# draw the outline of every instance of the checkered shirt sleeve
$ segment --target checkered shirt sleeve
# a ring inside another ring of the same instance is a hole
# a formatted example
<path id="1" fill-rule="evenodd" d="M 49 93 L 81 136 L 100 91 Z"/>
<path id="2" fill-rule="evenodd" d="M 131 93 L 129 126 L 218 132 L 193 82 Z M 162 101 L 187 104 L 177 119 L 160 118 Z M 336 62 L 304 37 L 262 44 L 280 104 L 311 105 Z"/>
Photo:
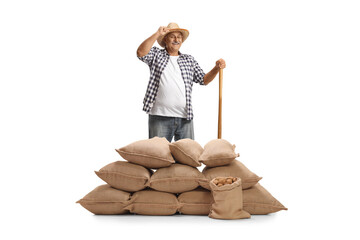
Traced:
<path id="1" fill-rule="evenodd" d="M 204 85 L 204 77 L 205 73 L 199 65 L 197 61 L 193 58 L 194 64 L 194 76 L 193 80 L 195 83 L 199 83 L 200 85 Z"/>
<path id="2" fill-rule="evenodd" d="M 141 61 L 145 62 L 150 68 L 154 60 L 156 55 L 160 50 L 160 49 L 156 47 L 152 47 L 149 52 L 149 53 L 142 57 L 138 57 Z"/>

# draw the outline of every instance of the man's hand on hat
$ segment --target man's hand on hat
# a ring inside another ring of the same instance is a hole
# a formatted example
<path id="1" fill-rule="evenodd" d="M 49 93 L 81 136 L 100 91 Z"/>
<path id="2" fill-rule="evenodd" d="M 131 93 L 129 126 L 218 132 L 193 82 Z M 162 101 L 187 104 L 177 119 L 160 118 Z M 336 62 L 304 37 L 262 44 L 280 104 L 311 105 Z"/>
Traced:
<path id="1" fill-rule="evenodd" d="M 166 26 L 163 26 L 159 27 L 158 31 L 157 31 L 160 36 L 162 36 L 169 32 L 169 28 L 165 27 Z"/>
<path id="2" fill-rule="evenodd" d="M 221 68 L 222 69 L 226 67 L 226 65 L 225 60 L 221 59 L 220 59 L 216 61 L 216 66 L 219 70 Z"/>

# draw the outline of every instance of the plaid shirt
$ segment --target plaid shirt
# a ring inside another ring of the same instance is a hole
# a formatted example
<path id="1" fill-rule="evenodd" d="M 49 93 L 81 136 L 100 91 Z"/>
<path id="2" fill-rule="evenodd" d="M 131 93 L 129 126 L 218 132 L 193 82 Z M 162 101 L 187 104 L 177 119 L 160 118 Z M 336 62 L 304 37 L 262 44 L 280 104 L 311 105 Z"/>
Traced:
<path id="1" fill-rule="evenodd" d="M 149 113 L 152 107 L 156 97 L 158 90 L 160 81 L 160 77 L 167 64 L 169 60 L 169 55 L 165 49 L 160 49 L 154 46 L 147 55 L 138 58 L 149 66 L 150 70 L 150 77 L 146 93 L 143 102 L 143 110 L 147 113 Z M 185 84 L 186 96 L 187 120 L 193 119 L 193 112 L 192 108 L 191 99 L 192 88 L 193 82 L 198 83 L 201 85 L 204 85 L 204 77 L 205 73 L 201 68 L 196 60 L 191 55 L 179 53 L 178 63 L 181 71 L 181 74 Z"/>

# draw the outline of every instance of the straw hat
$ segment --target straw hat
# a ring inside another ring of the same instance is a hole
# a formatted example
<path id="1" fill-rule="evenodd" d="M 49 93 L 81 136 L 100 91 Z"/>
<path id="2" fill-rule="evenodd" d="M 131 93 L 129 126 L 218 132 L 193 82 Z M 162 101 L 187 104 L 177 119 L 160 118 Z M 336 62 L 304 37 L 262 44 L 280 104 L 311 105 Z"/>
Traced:
<path id="1" fill-rule="evenodd" d="M 164 35 L 159 37 L 157 40 L 158 44 L 163 47 L 165 47 L 165 42 L 163 41 L 165 36 L 170 33 L 173 32 L 177 31 L 182 33 L 183 38 L 182 41 L 183 43 L 186 40 L 189 35 L 189 31 L 186 29 L 179 28 L 178 24 L 174 23 L 169 23 L 167 27 L 169 30 L 169 32 Z"/>

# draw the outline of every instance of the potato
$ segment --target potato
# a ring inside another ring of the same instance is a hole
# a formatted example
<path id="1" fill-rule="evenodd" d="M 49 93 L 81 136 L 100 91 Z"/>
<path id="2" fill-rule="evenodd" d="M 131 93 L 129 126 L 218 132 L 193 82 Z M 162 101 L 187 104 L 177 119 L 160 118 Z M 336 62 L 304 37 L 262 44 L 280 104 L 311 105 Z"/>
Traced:
<path id="1" fill-rule="evenodd" d="M 228 178 L 227 180 L 226 178 L 226 183 L 228 184 L 232 184 L 233 182 L 232 178 Z"/>

